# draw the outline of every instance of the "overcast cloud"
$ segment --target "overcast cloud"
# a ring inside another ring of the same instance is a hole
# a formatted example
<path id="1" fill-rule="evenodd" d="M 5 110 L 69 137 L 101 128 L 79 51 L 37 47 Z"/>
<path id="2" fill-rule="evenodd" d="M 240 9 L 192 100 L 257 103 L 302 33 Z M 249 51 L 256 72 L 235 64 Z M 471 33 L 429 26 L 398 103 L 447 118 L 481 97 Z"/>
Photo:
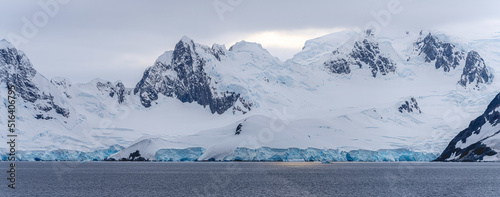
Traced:
<path id="1" fill-rule="evenodd" d="M 56 76 L 66 77 L 75 82 L 87 82 L 94 78 L 100 78 L 113 81 L 121 80 L 130 88 L 141 78 L 145 68 L 152 65 L 158 56 L 167 50 L 172 50 L 176 42 L 185 34 L 199 43 L 209 45 L 215 43 L 224 44 L 228 48 L 237 41 L 243 40 L 259 42 L 273 54 L 284 61 L 300 50 L 306 40 L 344 29 L 364 29 L 371 21 L 383 26 L 372 13 L 384 13 L 389 10 L 390 0 L 352 1 L 296 1 L 278 0 L 274 1 L 256 0 L 223 0 L 147 1 L 147 3 L 129 0 L 100 1 L 96 0 L 61 0 L 57 12 L 52 13 L 45 11 L 42 5 L 56 0 L 23 1 L 0 0 L 0 38 L 9 38 L 13 35 L 22 35 L 27 21 L 33 21 L 34 15 L 39 21 L 36 33 L 16 46 L 26 52 L 37 70 L 50 79 Z M 490 36 L 500 31 L 500 1 L 401 1 L 396 13 L 392 14 L 390 22 L 382 29 L 382 33 L 425 30 L 438 30 L 474 39 Z M 46 22 L 39 12 L 44 12 L 49 16 Z M 50 10 L 54 10 L 55 6 L 49 6 Z"/>

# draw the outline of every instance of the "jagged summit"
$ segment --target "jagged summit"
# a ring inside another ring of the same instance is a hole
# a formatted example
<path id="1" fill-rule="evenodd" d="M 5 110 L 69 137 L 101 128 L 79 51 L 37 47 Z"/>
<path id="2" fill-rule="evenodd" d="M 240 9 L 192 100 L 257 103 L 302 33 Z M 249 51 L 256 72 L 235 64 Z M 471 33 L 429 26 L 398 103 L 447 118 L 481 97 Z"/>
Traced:
<path id="1" fill-rule="evenodd" d="M 330 53 L 349 40 L 360 35 L 360 32 L 346 30 L 342 31 L 325 35 L 317 38 L 311 39 L 306 41 L 302 49 L 299 53 L 295 54 L 291 60 L 292 61 L 297 63 L 306 65 L 321 64 L 325 61 L 322 57 L 330 54 Z"/>
<path id="2" fill-rule="evenodd" d="M 2 43 L 3 43 L 8 47 L 0 48 L 0 79 L 3 83 L 8 82 L 13 83 L 16 87 L 20 93 L 21 97 L 30 102 L 35 102 L 40 96 L 38 92 L 37 84 L 32 82 L 34 77 L 36 76 L 37 72 L 33 67 L 31 63 L 25 54 L 19 51 L 9 43 L 3 39 Z"/>
<path id="3" fill-rule="evenodd" d="M 229 49 L 229 51 L 235 52 L 244 51 L 266 51 L 267 53 L 267 50 L 263 48 L 261 44 L 253 42 L 248 42 L 243 40 L 236 43 L 232 46 Z"/>
<path id="4" fill-rule="evenodd" d="M 156 64 L 146 70 L 143 77 L 134 90 L 134 94 L 139 94 L 143 107 L 151 107 L 153 101 L 156 101 L 160 95 L 177 98 L 181 101 L 190 103 L 195 102 L 205 107 L 209 107 L 211 112 L 221 114 L 232 107 L 240 97 L 240 93 L 226 91 L 221 93 L 215 85 L 219 82 L 210 75 L 210 62 L 221 61 L 221 56 L 225 56 L 225 51 L 220 47 L 214 47 L 210 48 L 202 45 L 196 44 L 189 38 L 184 37 L 176 45 L 174 51 L 165 53 L 154 63 Z"/>
<path id="5" fill-rule="evenodd" d="M 116 98 L 119 104 L 125 102 L 125 97 L 127 94 L 130 95 L 130 91 L 127 90 L 121 81 L 118 81 L 114 83 L 107 81 L 95 81 L 95 85 L 98 90 L 109 95 L 109 97 Z"/>
<path id="6" fill-rule="evenodd" d="M 353 39 L 353 43 L 347 43 L 342 45 L 332 52 L 331 57 L 323 63 L 323 66 L 333 74 L 349 74 L 353 68 L 350 67 L 368 68 L 370 69 L 373 77 L 377 77 L 377 75 L 385 75 L 396 72 L 396 64 L 394 60 L 380 48 L 379 43 L 374 38 L 374 36 L 370 30 L 367 30 L 361 37 Z"/>
<path id="7" fill-rule="evenodd" d="M 0 42 L 0 49 L 11 48 L 15 48 L 12 44 L 5 39 L 1 39 Z"/>
<path id="8" fill-rule="evenodd" d="M 454 69 L 461 64 L 460 63 L 464 58 L 465 52 L 457 49 L 453 44 L 446 42 L 440 40 L 430 33 L 422 39 L 416 42 L 415 43 L 420 56 L 424 56 L 425 62 L 430 63 L 435 61 L 435 68 L 438 69 L 442 68 L 446 72 L 450 72 L 451 69 Z"/>
<path id="9" fill-rule="evenodd" d="M 468 85 L 472 85 L 478 88 L 480 84 L 484 84 L 489 83 L 492 81 L 493 77 L 492 75 L 486 66 L 483 59 L 479 54 L 479 53 L 475 51 L 471 51 L 467 54 L 465 66 L 463 70 L 463 73 L 459 82 L 459 84 L 465 87 Z"/>
<path id="10" fill-rule="evenodd" d="M 226 54 L 228 50 L 226 49 L 225 45 L 213 44 L 210 50 L 209 50 L 214 56 L 217 60 L 221 61 L 221 58 L 226 55 Z"/>
<path id="11" fill-rule="evenodd" d="M 236 43 L 232 46 L 230 47 L 228 51 L 233 53 L 231 54 L 246 54 L 252 56 L 250 57 L 241 57 L 239 58 L 244 58 L 248 60 L 253 59 L 259 60 L 270 61 L 274 63 L 272 64 L 280 65 L 282 64 L 281 60 L 274 56 L 260 44 L 258 43 L 252 42 L 248 42 L 243 40 Z M 258 65 L 254 65 L 261 68 L 263 67 L 259 65 Z"/>
<path id="12" fill-rule="evenodd" d="M 179 55 L 184 53 L 187 55 L 190 53 L 194 52 L 195 48 L 195 44 L 194 41 L 189 38 L 184 36 L 175 46 L 174 51 L 173 50 L 174 54 L 172 55 L 177 56 L 175 55 L 179 56 Z"/>
<path id="13" fill-rule="evenodd" d="M 455 43 L 451 43 L 443 40 L 450 40 L 445 36 L 440 36 L 444 38 L 442 39 L 432 33 L 428 33 L 425 37 L 420 37 L 414 44 L 414 50 L 418 52 L 418 56 L 423 57 L 426 63 L 434 63 L 436 69 L 443 69 L 444 72 L 450 72 L 459 67 L 463 67 L 463 70 L 460 79 L 458 79 L 458 84 L 464 87 L 470 87 L 473 89 L 480 89 L 481 85 L 490 83 L 493 79 L 493 75 L 489 70 L 484 61 L 481 57 L 478 52 L 472 50 L 468 52 L 462 47 L 457 47 Z"/>
<path id="14" fill-rule="evenodd" d="M 31 114 L 38 119 L 50 119 L 60 115 L 65 118 L 70 117 L 70 110 L 65 105 L 60 95 L 54 92 L 55 88 L 47 79 L 39 74 L 33 67 L 27 56 L 22 52 L 18 50 L 3 39 L 1 43 L 7 47 L 0 48 L 0 81 L 4 84 L 9 83 L 15 86 L 16 93 L 26 104 L 34 109 L 31 113 L 36 113 L 36 115 Z"/>
<path id="15" fill-rule="evenodd" d="M 189 37 L 184 35 L 179 41 L 179 42 L 188 43 L 193 43 L 194 42 L 193 39 L 192 39 Z"/>

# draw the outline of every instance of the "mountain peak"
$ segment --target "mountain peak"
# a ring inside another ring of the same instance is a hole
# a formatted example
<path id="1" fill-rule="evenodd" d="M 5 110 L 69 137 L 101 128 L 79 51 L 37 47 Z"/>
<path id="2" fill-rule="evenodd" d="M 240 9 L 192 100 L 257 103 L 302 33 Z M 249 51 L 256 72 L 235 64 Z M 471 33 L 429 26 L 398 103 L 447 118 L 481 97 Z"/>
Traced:
<path id="1" fill-rule="evenodd" d="M 3 39 L 1 40 L 0 41 L 0 49 L 11 48 L 15 48 L 11 43 L 4 39 Z"/>
<path id="2" fill-rule="evenodd" d="M 460 65 L 460 61 L 464 59 L 465 52 L 459 49 L 452 43 L 443 41 L 439 38 L 433 35 L 429 32 L 425 38 L 418 40 L 415 44 L 420 55 L 425 58 L 425 62 L 429 63 L 434 62 L 436 70 L 442 68 L 444 72 L 449 72 L 453 69 Z"/>
<path id="3" fill-rule="evenodd" d="M 20 71 L 23 70 L 27 71 L 27 73 L 32 73 L 33 76 L 36 72 L 32 67 L 32 66 L 29 60 L 26 56 L 23 51 L 19 50 L 16 49 L 11 43 L 4 39 L 0 40 L 0 65 L 5 66 L 2 64 L 8 65 L 12 65 L 15 69 Z M 7 67 L 2 67 L 5 68 Z"/>
<path id="4" fill-rule="evenodd" d="M 469 84 L 471 85 L 475 85 L 475 87 L 479 88 L 479 84 L 485 84 L 490 82 L 494 79 L 491 73 L 486 66 L 484 61 L 482 57 L 480 56 L 478 52 L 472 50 L 467 54 L 465 66 L 463 70 L 463 73 L 459 82 L 459 84 L 465 87 Z"/>
<path id="5" fill-rule="evenodd" d="M 191 43 L 194 41 L 192 39 L 187 36 L 184 35 L 179 42 L 187 43 Z"/>
<path id="6" fill-rule="evenodd" d="M 194 41 L 190 38 L 186 36 L 183 36 L 179 42 L 175 45 L 174 51 L 174 55 L 175 57 L 175 53 L 181 54 L 189 51 L 189 54 L 191 50 L 194 50 L 195 46 L 195 45 Z"/>
<path id="7" fill-rule="evenodd" d="M 224 45 L 217 44 L 213 44 L 212 47 L 213 50 L 218 50 L 227 51 L 226 46 Z"/>
<path id="8" fill-rule="evenodd" d="M 243 40 L 236 43 L 232 46 L 230 47 L 229 51 L 235 52 L 244 51 L 263 51 L 261 50 L 267 51 L 267 50 L 263 48 L 261 44 L 253 42 L 248 42 Z"/>

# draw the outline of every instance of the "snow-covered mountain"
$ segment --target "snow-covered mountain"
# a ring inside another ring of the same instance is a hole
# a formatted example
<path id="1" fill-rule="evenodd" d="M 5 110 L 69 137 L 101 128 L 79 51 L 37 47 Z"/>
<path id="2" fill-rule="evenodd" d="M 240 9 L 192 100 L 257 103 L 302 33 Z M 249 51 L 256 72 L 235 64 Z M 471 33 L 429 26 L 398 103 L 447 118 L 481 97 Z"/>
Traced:
<path id="1" fill-rule="evenodd" d="M 438 69 L 442 68 L 444 72 L 450 72 L 451 69 L 454 69 L 461 64 L 460 63 L 464 58 L 464 52 L 456 49 L 455 45 L 450 43 L 441 41 L 430 33 L 429 34 L 415 43 L 416 49 L 418 51 L 419 55 L 425 57 L 425 62 L 429 63 L 433 62 L 435 64 L 435 68 Z"/>
<path id="2" fill-rule="evenodd" d="M 500 94 L 498 94 L 491 102 L 483 114 L 472 121 L 466 129 L 462 131 L 454 138 L 452 140 L 440 156 L 435 160 L 440 161 L 500 161 L 500 156 L 498 153 L 500 150 L 500 129 L 498 125 L 500 118 Z"/>
<path id="3" fill-rule="evenodd" d="M 74 83 L 64 78 L 46 79 L 33 68 L 26 55 L 4 40 L 0 42 L 1 82 L 13 82 L 18 90 L 19 99 L 17 115 L 19 123 L 20 158 L 27 160 L 84 159 L 125 158 L 139 150 L 142 158 L 153 160 L 292 160 L 381 161 L 432 160 L 442 151 L 457 132 L 466 127 L 466 119 L 479 115 L 498 91 L 499 86 L 494 81 L 495 70 L 490 67 L 499 63 L 496 54 L 438 33 L 406 33 L 394 38 L 374 35 L 370 32 L 353 32 L 345 31 L 307 41 L 302 51 L 283 63 L 258 44 L 241 41 L 227 49 L 222 45 L 205 46 L 185 36 L 176 44 L 174 50 L 163 53 L 145 72 L 135 88 L 127 88 L 120 82 L 111 82 L 99 79 L 83 84 Z M 4 86 L 0 93 L 6 104 L 6 90 Z M 7 121 L 6 114 L 2 114 L 0 122 Z M 4 143 L 0 151 L 8 151 Z"/>
<path id="4" fill-rule="evenodd" d="M 151 103 L 158 99 L 158 94 L 176 98 L 183 102 L 195 102 L 203 106 L 209 106 L 211 112 L 221 114 L 231 108 L 245 113 L 251 109 L 251 103 L 247 103 L 239 93 L 227 91 L 223 92 L 216 85 L 221 82 L 217 76 L 213 76 L 210 72 L 218 62 L 224 61 L 227 51 L 224 46 L 214 45 L 210 48 L 195 43 L 190 39 L 184 36 L 176 45 L 174 51 L 169 51 L 165 53 L 156 61 L 154 66 L 146 70 L 143 77 L 134 90 L 134 94 L 139 94 L 143 106 L 147 107 L 151 107 Z M 237 101 L 244 109 L 233 107 Z"/>
<path id="5" fill-rule="evenodd" d="M 0 62 L 2 66 L 0 69 L 0 81 L 4 84 L 10 83 L 15 86 L 15 88 L 25 105 L 25 107 L 29 107 L 31 112 L 35 113 L 35 117 L 39 119 L 57 119 L 64 123 L 72 111 L 64 104 L 66 104 L 63 98 L 61 98 L 59 94 L 52 94 L 56 91 L 53 86 L 47 85 L 51 83 L 41 75 L 34 69 L 27 56 L 21 51 L 19 51 L 13 46 L 5 40 L 1 40 L 0 43 Z"/>
<path id="6" fill-rule="evenodd" d="M 472 85 L 476 87 L 474 88 L 479 88 L 481 84 L 483 84 L 488 83 L 492 81 L 493 76 L 488 69 L 485 64 L 484 61 L 479 54 L 475 51 L 471 51 L 467 54 L 465 66 L 459 83 L 459 84 L 465 87 Z"/>
<path id="7" fill-rule="evenodd" d="M 389 73 L 394 73 L 396 70 L 396 64 L 388 54 L 384 54 L 382 49 L 379 47 L 379 43 L 373 39 L 374 34 L 371 34 L 371 31 L 367 31 L 365 36 L 358 40 L 351 40 L 355 43 L 351 44 L 344 44 L 340 47 L 336 49 L 332 52 L 332 57 L 324 62 L 324 66 L 331 72 L 335 74 L 348 74 L 352 71 L 350 70 L 351 65 L 358 65 L 360 69 L 364 67 L 368 67 L 371 71 L 373 77 L 377 77 L 377 74 L 382 75 L 386 75 Z"/>

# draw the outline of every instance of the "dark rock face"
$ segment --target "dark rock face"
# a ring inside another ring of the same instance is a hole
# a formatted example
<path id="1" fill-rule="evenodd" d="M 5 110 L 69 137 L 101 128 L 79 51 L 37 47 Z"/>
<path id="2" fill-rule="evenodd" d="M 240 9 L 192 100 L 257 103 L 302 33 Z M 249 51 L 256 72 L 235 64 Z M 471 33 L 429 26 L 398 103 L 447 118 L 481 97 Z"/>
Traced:
<path id="1" fill-rule="evenodd" d="M 333 52 L 334 58 L 326 61 L 322 64 L 332 73 L 337 74 L 348 74 L 351 72 L 350 65 L 357 65 L 361 68 L 363 67 L 363 63 L 369 66 L 371 70 L 373 78 L 377 76 L 377 74 L 386 75 L 392 72 L 393 74 L 396 70 L 396 64 L 388 57 L 381 53 L 378 43 L 370 41 L 367 39 L 363 39 L 365 40 L 355 42 L 352 51 L 348 54 L 343 55 L 336 50 Z"/>
<path id="2" fill-rule="evenodd" d="M 458 83 L 463 86 L 465 87 L 468 85 L 475 85 L 477 88 L 479 84 L 485 84 L 491 82 L 493 78 L 486 66 L 483 59 L 481 57 L 476 51 L 471 51 L 467 54 L 466 61 L 466 62 L 461 78 Z"/>
<path id="3" fill-rule="evenodd" d="M 35 117 L 36 119 L 40 119 L 49 120 L 54 118 L 51 117 L 47 117 L 42 114 L 36 114 Z"/>
<path id="4" fill-rule="evenodd" d="M 393 61 L 381 54 L 378 43 L 367 41 L 369 40 L 365 39 L 361 42 L 356 42 L 353 50 L 350 55 L 351 57 L 355 59 L 357 65 L 362 66 L 361 62 L 367 64 L 371 69 L 371 71 L 374 78 L 378 73 L 385 75 L 391 72 L 395 72 L 396 68 L 396 64 Z"/>
<path id="5" fill-rule="evenodd" d="M 448 72 L 452 69 L 455 69 L 460 63 L 461 60 L 463 60 L 465 52 L 457 50 L 453 44 L 440 41 L 436 37 L 429 33 L 424 39 L 416 42 L 415 44 L 420 55 L 424 56 L 426 62 L 431 63 L 429 62 L 435 61 L 435 65 L 436 69 L 443 68 L 444 72 Z"/>
<path id="6" fill-rule="evenodd" d="M 237 98 L 242 105 L 241 107 L 239 106 L 233 106 L 232 111 L 233 109 L 233 114 L 238 111 L 243 113 L 244 114 L 245 114 L 252 109 L 253 105 L 253 102 L 249 101 L 248 101 L 242 97 Z"/>
<path id="7" fill-rule="evenodd" d="M 118 101 L 119 103 L 123 103 L 125 98 L 125 85 L 124 87 L 123 83 L 120 82 L 115 85 L 115 93 L 117 96 Z"/>
<path id="8" fill-rule="evenodd" d="M 240 125 L 239 123 L 236 129 L 235 134 L 235 135 L 239 135 L 240 134 L 242 130 L 242 126 L 243 126 L 241 122 Z"/>
<path id="9" fill-rule="evenodd" d="M 110 95 L 109 96 L 114 98 L 116 96 L 118 103 L 122 104 L 125 100 L 125 96 L 126 94 L 130 94 L 130 92 L 126 90 L 123 84 L 124 83 L 118 82 L 114 85 L 110 82 L 104 82 L 106 83 L 101 82 L 97 82 L 96 86 L 99 91 L 106 92 Z"/>
<path id="10" fill-rule="evenodd" d="M 65 96 L 69 99 L 73 98 L 72 97 L 72 96 L 68 94 L 65 90 L 71 87 L 73 85 L 67 79 L 63 78 L 54 78 L 50 80 L 51 83 L 60 89 Z"/>
<path id="11" fill-rule="evenodd" d="M 64 108 L 54 102 L 54 97 L 50 94 L 41 91 L 33 81 L 33 80 L 37 73 L 27 57 L 23 52 L 19 51 L 12 46 L 7 46 L 9 47 L 0 48 L 0 80 L 4 85 L 11 84 L 15 85 L 16 96 L 18 96 L 28 103 L 32 103 L 35 109 L 39 110 L 40 114 L 35 115 L 35 118 L 40 119 L 50 119 L 54 118 L 42 112 L 48 112 L 52 110 L 64 117 L 69 118 L 69 109 Z M 2 40 L 1 42 L 8 43 Z"/>
<path id="12" fill-rule="evenodd" d="M 143 158 L 145 157 L 141 157 L 141 155 L 139 151 L 140 150 L 136 150 L 135 152 L 130 153 L 128 158 L 122 158 L 118 160 L 121 161 L 148 161 L 150 160 Z M 110 161 L 115 161 L 115 159 L 110 159 L 106 158 L 105 160 Z"/>
<path id="13" fill-rule="evenodd" d="M 348 61 L 342 58 L 343 59 L 332 60 L 326 61 L 324 64 L 325 67 L 331 72 L 337 74 L 349 74 L 351 71 L 349 65 L 350 65 Z"/>
<path id="14" fill-rule="evenodd" d="M 399 112 L 401 113 L 405 112 L 410 113 L 422 113 L 419 107 L 416 99 L 412 97 L 410 100 L 404 102 L 398 109 Z"/>
<path id="15" fill-rule="evenodd" d="M 69 116 L 69 110 L 61 107 L 54 103 L 54 97 L 51 95 L 45 95 L 45 93 L 43 93 L 41 97 L 41 99 L 47 101 L 47 102 L 40 104 L 35 105 L 37 106 L 39 110 L 47 112 L 52 110 L 53 109 L 54 109 L 56 113 L 61 115 L 64 117 L 68 118 Z"/>
<path id="16" fill-rule="evenodd" d="M 37 74 L 36 70 L 32 66 L 29 60 L 26 55 L 14 48 L 4 48 L 0 50 L 0 77 L 3 84 L 10 83 L 14 85 L 16 89 L 17 94 L 26 101 L 33 103 L 40 98 L 39 91 L 36 85 L 32 82 L 32 78 Z"/>
<path id="17" fill-rule="evenodd" d="M 223 46 L 218 45 L 214 44 L 210 50 L 210 52 L 217 60 L 221 61 L 221 57 L 226 55 L 226 54 L 224 50 Z"/>
<path id="18" fill-rule="evenodd" d="M 232 107 L 235 103 L 240 98 L 240 94 L 233 92 L 218 92 L 215 87 L 211 86 L 212 79 L 208 75 L 204 68 L 206 61 L 196 51 L 196 46 L 193 41 L 184 39 L 177 43 L 170 59 L 164 60 L 167 62 L 158 61 L 151 67 L 146 70 L 143 77 L 134 90 L 134 94 L 139 94 L 143 106 L 150 107 L 152 102 L 158 99 L 159 93 L 169 97 L 174 97 L 183 102 L 195 102 L 205 107 L 208 106 L 212 113 L 216 113 L 221 114 Z M 202 49 L 212 55 L 219 61 L 226 53 L 219 47 L 215 46 L 211 48 Z"/>
<path id="19" fill-rule="evenodd" d="M 435 161 L 481 161 L 484 156 L 490 156 L 498 154 L 486 144 L 482 143 L 489 138 L 493 136 L 498 135 L 500 131 L 495 131 L 481 135 L 488 136 L 464 148 L 456 147 L 458 142 L 466 143 L 472 135 L 478 135 L 482 132 L 487 132 L 481 130 L 485 124 L 490 124 L 494 126 L 498 124 L 500 119 L 500 113 L 498 108 L 500 107 L 500 94 L 498 94 L 488 106 L 484 113 L 478 117 L 469 124 L 469 127 L 462 131 L 454 138 L 452 140 L 440 156 Z M 453 159 L 452 156 L 456 156 Z"/>

